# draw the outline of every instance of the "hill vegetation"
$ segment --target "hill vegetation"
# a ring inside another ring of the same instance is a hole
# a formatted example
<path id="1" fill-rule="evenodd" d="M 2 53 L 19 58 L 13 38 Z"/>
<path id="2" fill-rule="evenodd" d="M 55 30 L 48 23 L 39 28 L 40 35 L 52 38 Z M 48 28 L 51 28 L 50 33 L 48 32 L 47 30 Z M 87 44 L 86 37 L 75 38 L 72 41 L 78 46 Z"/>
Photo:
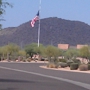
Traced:
<path id="1" fill-rule="evenodd" d="M 41 19 L 41 23 L 40 38 L 40 43 L 44 45 L 52 45 L 57 46 L 57 44 L 62 43 L 67 43 L 71 45 L 82 44 L 90 44 L 90 25 L 87 24 L 83 22 L 77 21 L 72 21 L 59 18 L 55 17 L 49 17 L 51 18 L 47 18 Z M 15 43 L 19 45 L 20 46 L 25 46 L 26 44 L 37 43 L 38 33 L 38 22 L 35 23 L 35 27 L 33 29 L 30 25 L 30 21 L 29 21 L 25 23 L 24 23 L 17 27 L 9 27 L 4 29 L 0 31 L 0 46 L 5 45 L 9 43 Z"/>

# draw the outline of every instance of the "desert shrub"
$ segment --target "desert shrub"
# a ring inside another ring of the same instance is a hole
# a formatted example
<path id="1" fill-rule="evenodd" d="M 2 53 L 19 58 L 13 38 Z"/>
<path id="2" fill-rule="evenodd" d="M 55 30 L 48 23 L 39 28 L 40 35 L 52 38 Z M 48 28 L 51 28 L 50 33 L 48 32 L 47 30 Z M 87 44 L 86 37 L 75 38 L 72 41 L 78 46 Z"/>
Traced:
<path id="1" fill-rule="evenodd" d="M 45 61 L 45 59 L 43 58 L 41 58 L 40 61 Z"/>
<path id="2" fill-rule="evenodd" d="M 25 58 L 24 60 L 23 58 L 23 62 L 26 62 Z"/>
<path id="3" fill-rule="evenodd" d="M 65 59 L 59 59 L 59 62 L 63 62 L 66 63 L 68 61 Z"/>
<path id="4" fill-rule="evenodd" d="M 47 66 L 48 69 L 49 67 L 49 63 L 48 62 L 46 66 Z"/>
<path id="5" fill-rule="evenodd" d="M 87 71 L 88 69 L 88 65 L 84 64 L 82 64 L 79 66 L 79 70 L 82 71 Z"/>
<path id="6" fill-rule="evenodd" d="M 55 66 L 55 68 L 58 68 L 60 66 L 59 63 L 60 62 L 54 62 Z"/>
<path id="7" fill-rule="evenodd" d="M 76 63 L 81 64 L 81 61 L 78 59 L 73 59 L 73 62 Z"/>
<path id="8" fill-rule="evenodd" d="M 70 68 L 70 65 L 74 62 L 72 61 L 67 61 L 67 64 Z"/>
<path id="9" fill-rule="evenodd" d="M 79 66 L 79 64 L 77 63 L 71 63 L 70 68 L 70 70 L 77 70 Z"/>
<path id="10" fill-rule="evenodd" d="M 90 64 L 90 60 L 89 62 L 86 64 Z"/>
<path id="11" fill-rule="evenodd" d="M 59 64 L 57 63 L 48 63 L 47 66 L 49 68 L 58 68 L 59 66 Z"/>
<path id="12" fill-rule="evenodd" d="M 49 66 L 49 68 L 55 68 L 55 64 L 54 63 L 50 63 Z"/>
<path id="13" fill-rule="evenodd" d="M 31 62 L 31 59 L 29 58 L 26 59 L 28 60 L 26 61 Z"/>
<path id="14" fill-rule="evenodd" d="M 55 64 L 55 68 L 58 68 L 59 66 L 59 64 Z"/>
<path id="15" fill-rule="evenodd" d="M 60 64 L 61 68 L 63 68 L 67 67 L 67 63 L 61 62 Z"/>
<path id="16" fill-rule="evenodd" d="M 90 70 L 90 64 L 86 64 L 88 65 L 88 70 Z"/>

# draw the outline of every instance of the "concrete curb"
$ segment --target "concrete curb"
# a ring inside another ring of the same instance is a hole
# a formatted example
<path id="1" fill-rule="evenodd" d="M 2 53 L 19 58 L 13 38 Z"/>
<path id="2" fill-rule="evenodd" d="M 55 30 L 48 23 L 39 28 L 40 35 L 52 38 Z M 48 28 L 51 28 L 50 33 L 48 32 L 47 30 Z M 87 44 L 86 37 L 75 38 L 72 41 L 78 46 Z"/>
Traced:
<path id="1" fill-rule="evenodd" d="M 82 73 L 86 73 L 90 74 L 90 70 L 88 71 L 83 71 L 75 70 L 71 70 L 63 68 L 57 68 L 59 69 L 52 68 L 48 68 L 45 66 L 39 66 L 40 68 L 52 70 L 64 71 L 73 72 Z"/>

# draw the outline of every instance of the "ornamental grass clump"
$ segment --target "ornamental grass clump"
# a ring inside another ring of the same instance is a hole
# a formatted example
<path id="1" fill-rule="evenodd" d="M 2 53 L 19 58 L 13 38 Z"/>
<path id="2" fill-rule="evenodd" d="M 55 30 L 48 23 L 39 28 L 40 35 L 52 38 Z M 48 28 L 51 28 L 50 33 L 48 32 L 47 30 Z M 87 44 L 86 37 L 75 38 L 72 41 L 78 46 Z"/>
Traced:
<path id="1" fill-rule="evenodd" d="M 49 68 L 58 68 L 59 66 L 58 62 L 57 64 L 55 63 L 48 63 L 47 66 Z"/>
<path id="2" fill-rule="evenodd" d="M 79 66 L 79 70 L 82 71 L 87 71 L 88 69 L 88 65 L 86 64 L 82 64 Z"/>
<path id="3" fill-rule="evenodd" d="M 49 68 L 55 68 L 55 64 L 53 63 L 48 63 L 47 66 Z"/>
<path id="4" fill-rule="evenodd" d="M 70 66 L 70 70 L 77 70 L 79 66 L 79 64 L 77 63 L 72 63 Z"/>
<path id="5" fill-rule="evenodd" d="M 49 68 L 55 68 L 55 64 L 51 63 L 49 66 Z"/>

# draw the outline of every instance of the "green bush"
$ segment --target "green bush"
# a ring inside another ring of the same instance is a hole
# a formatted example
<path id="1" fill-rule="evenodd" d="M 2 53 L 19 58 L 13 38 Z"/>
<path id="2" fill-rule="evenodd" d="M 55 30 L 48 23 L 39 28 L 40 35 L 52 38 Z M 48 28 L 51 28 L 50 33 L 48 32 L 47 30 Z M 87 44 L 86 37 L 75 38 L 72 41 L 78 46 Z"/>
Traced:
<path id="1" fill-rule="evenodd" d="M 63 68 L 67 67 L 67 63 L 61 62 L 60 64 L 61 68 Z"/>
<path id="2" fill-rule="evenodd" d="M 81 64 L 81 61 L 78 59 L 73 59 L 73 62 L 76 63 Z"/>
<path id="3" fill-rule="evenodd" d="M 88 64 L 88 70 L 90 70 L 90 64 Z"/>
<path id="4" fill-rule="evenodd" d="M 79 70 L 82 71 L 87 71 L 88 69 L 88 65 L 84 64 L 82 64 L 79 66 Z"/>
<path id="5" fill-rule="evenodd" d="M 70 68 L 70 70 L 77 70 L 79 66 L 79 64 L 77 63 L 71 63 Z"/>
<path id="6" fill-rule="evenodd" d="M 70 65 L 74 62 L 72 61 L 67 61 L 67 64 L 70 68 Z"/>
<path id="7" fill-rule="evenodd" d="M 59 62 L 63 62 L 66 63 L 68 61 L 65 59 L 59 59 Z"/>

